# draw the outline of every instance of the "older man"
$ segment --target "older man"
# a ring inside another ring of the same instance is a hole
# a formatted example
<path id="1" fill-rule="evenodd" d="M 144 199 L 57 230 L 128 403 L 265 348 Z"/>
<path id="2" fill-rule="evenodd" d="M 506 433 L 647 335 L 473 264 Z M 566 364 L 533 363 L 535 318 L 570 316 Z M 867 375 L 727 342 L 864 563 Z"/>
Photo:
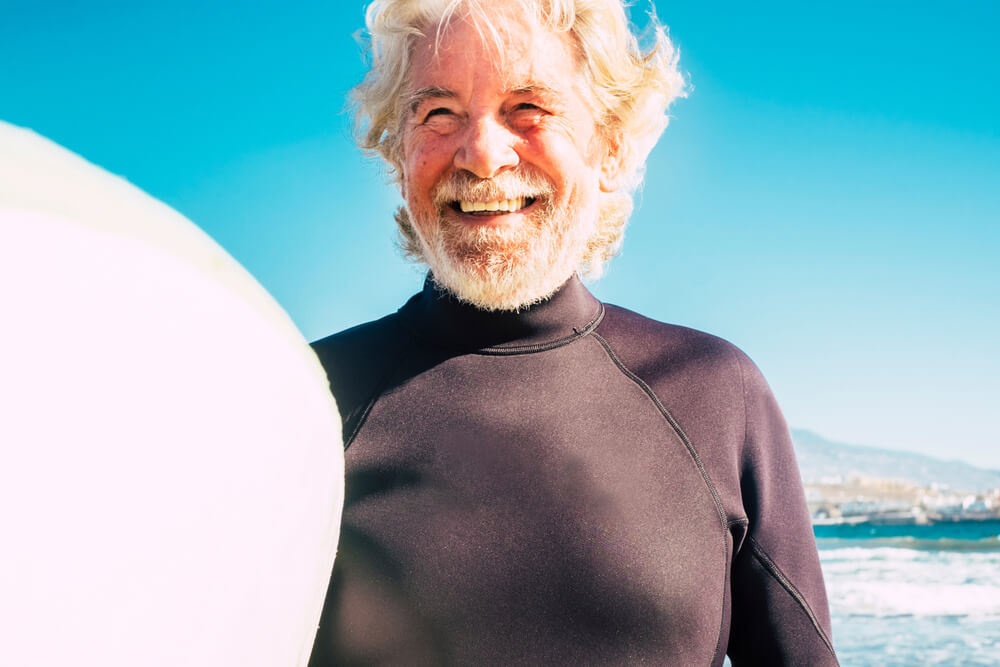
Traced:
<path id="1" fill-rule="evenodd" d="M 381 0 L 368 9 L 374 67 L 356 92 L 364 146 L 386 157 L 406 200 L 397 217 L 407 251 L 430 267 L 424 289 L 394 314 L 316 342 L 344 419 L 348 489 L 340 548 L 313 654 L 312 665 L 720 665 L 728 652 L 734 664 L 835 665 L 823 581 L 786 426 L 760 373 L 738 349 L 707 334 L 659 323 L 596 300 L 579 281 L 617 251 L 644 158 L 666 124 L 665 108 L 682 89 L 673 50 L 661 30 L 649 52 L 640 51 L 619 0 Z"/>

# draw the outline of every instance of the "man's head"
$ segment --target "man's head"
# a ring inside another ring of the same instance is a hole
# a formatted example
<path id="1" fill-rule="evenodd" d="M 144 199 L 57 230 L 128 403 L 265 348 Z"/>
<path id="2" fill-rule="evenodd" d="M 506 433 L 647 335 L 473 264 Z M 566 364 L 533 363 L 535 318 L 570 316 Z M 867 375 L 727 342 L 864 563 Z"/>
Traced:
<path id="1" fill-rule="evenodd" d="M 369 7 L 367 21 L 372 40 L 373 68 L 356 91 L 362 146 L 385 157 L 399 182 L 406 205 L 396 214 L 407 253 L 429 264 L 436 281 L 462 299 L 485 309 L 517 309 L 546 298 L 575 272 L 599 276 L 603 263 L 617 252 L 631 207 L 631 194 L 640 181 L 645 158 L 667 123 L 665 108 L 683 89 L 673 50 L 662 30 L 656 29 L 654 46 L 644 54 L 630 31 L 620 0 L 378 0 Z"/>

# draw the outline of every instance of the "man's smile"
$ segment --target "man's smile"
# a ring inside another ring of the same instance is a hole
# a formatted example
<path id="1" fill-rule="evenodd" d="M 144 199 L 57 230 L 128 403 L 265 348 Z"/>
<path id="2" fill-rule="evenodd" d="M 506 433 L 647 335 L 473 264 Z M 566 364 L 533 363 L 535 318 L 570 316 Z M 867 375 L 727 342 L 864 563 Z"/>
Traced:
<path id="1" fill-rule="evenodd" d="M 489 201 L 473 201 L 465 200 L 455 201 L 450 204 L 451 208 L 461 213 L 478 216 L 493 216 L 522 211 L 535 203 L 536 197 L 520 197 L 519 198 Z"/>

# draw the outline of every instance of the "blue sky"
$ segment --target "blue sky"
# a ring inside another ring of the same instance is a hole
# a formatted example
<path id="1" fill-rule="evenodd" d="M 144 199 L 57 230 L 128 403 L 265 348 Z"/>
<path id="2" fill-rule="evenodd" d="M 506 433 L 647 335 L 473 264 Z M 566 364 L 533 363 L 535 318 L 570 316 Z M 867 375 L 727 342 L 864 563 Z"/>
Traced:
<path id="1" fill-rule="evenodd" d="M 693 90 L 673 108 L 671 125 L 653 153 L 623 253 L 593 290 L 599 297 L 662 320 L 707 330 L 742 346 L 764 370 L 793 426 L 809 428 L 835 440 L 913 450 L 1000 469 L 1000 353 L 1000 84 L 996 2 L 847 2 L 657 3 L 658 16 L 670 26 Z M 377 163 L 363 157 L 351 142 L 344 94 L 364 73 L 354 34 L 362 25 L 363 2 L 229 2 L 181 0 L 155 4 L 100 0 L 85 3 L 0 0 L 0 119 L 32 128 L 166 201 L 205 229 L 259 279 L 311 339 L 390 312 L 421 285 L 422 272 L 404 262 L 395 249 L 391 212 L 399 201 Z M 643 3 L 632 10 L 641 23 Z"/>

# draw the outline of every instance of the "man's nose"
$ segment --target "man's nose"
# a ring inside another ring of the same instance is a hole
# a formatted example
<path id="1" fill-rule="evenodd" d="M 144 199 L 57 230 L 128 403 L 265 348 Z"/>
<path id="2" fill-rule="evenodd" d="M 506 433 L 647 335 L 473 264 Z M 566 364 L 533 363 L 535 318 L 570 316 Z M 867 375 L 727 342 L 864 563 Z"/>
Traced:
<path id="1" fill-rule="evenodd" d="M 465 137 L 454 158 L 455 167 L 469 172 L 482 179 L 490 178 L 517 165 L 520 158 L 514 147 L 518 136 L 495 118 L 483 117 L 470 122 L 465 129 Z"/>

